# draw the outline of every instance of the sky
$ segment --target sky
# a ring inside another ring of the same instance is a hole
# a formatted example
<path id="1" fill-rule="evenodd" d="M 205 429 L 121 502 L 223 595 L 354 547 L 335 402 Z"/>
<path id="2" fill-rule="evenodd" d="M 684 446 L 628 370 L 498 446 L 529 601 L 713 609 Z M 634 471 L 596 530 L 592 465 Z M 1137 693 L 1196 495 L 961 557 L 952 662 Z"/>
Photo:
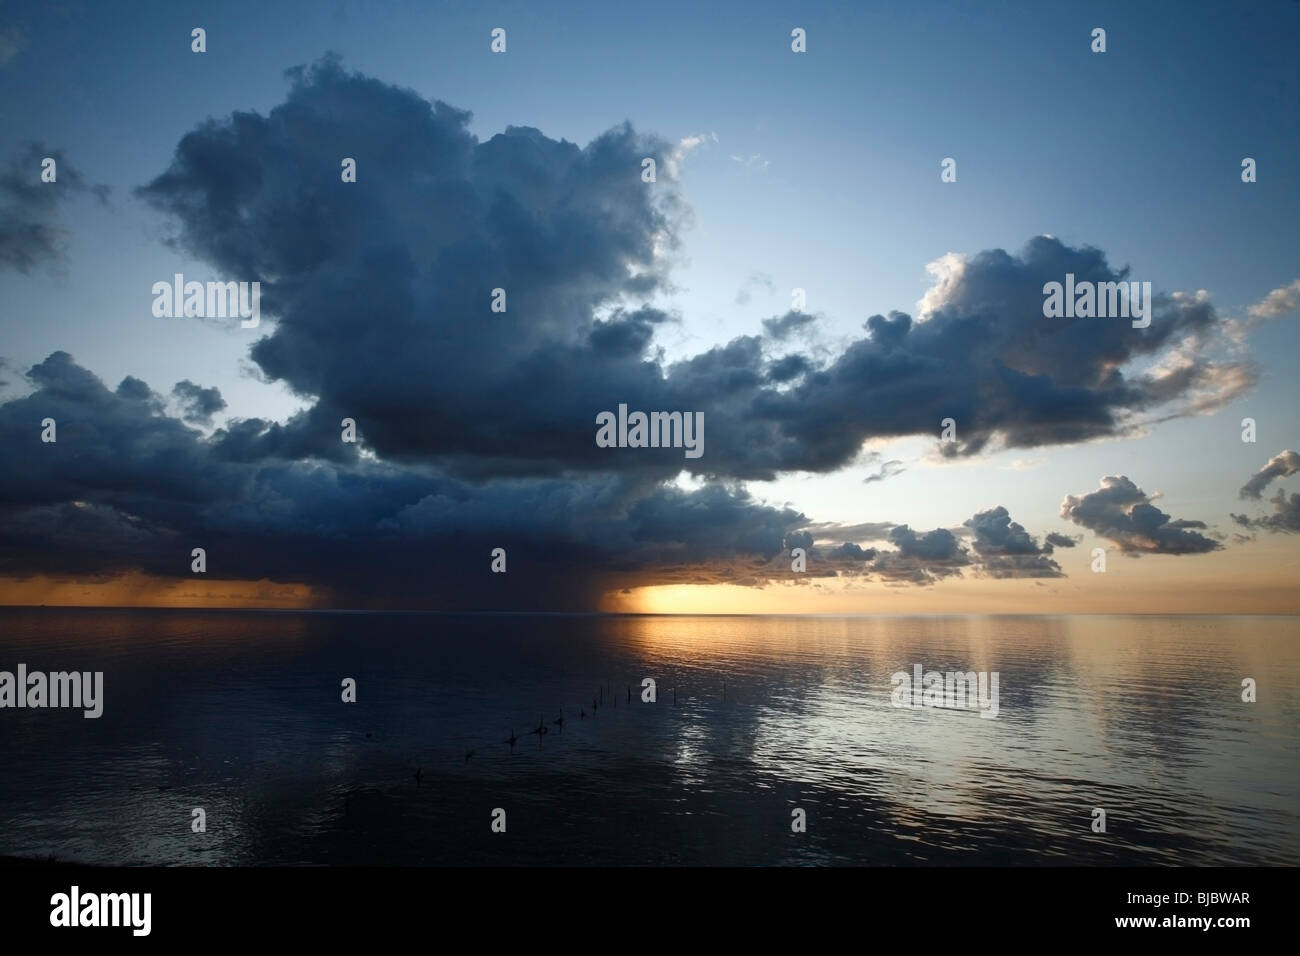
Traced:
<path id="1" fill-rule="evenodd" d="M 1294 69 L 1300 2 L 1251 4 L 695 4 L 178 3 L 0 4 L 0 602 L 747 613 L 1298 612 L 1297 348 L 1300 78 Z M 1044 315 L 1045 283 L 1081 280 L 1151 283 L 1151 323 Z M 600 446 L 596 416 L 619 406 L 703 416 L 703 450 Z M 261 321 L 156 314 L 154 285 L 185 280 L 260 283 Z"/>

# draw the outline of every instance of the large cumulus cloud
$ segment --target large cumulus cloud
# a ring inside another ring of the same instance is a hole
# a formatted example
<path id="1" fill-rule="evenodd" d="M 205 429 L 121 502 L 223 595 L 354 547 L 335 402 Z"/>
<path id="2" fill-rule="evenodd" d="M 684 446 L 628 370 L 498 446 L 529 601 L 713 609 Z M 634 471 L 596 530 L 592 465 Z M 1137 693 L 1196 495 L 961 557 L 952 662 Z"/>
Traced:
<path id="1" fill-rule="evenodd" d="M 1123 321 L 1043 318 L 1041 286 L 1072 271 L 1081 282 L 1127 279 L 1099 251 L 1035 237 L 1018 256 L 994 249 L 966 259 L 951 257 L 919 320 L 898 312 L 867 319 L 864 336 L 830 359 L 770 350 L 811 317 L 793 313 L 766 321 L 767 335 L 746 336 L 675 363 L 664 364 L 654 343 L 655 328 L 671 318 L 646 306 L 645 295 L 668 289 L 666 274 L 688 210 L 669 175 L 650 185 L 640 178 L 642 156 L 657 156 L 664 171 L 675 147 L 624 124 L 582 148 L 519 126 L 481 142 L 468 132 L 469 113 L 356 74 L 330 58 L 294 73 L 288 99 L 265 116 L 245 112 L 201 126 L 182 138 L 171 166 L 139 192 L 177 225 L 177 240 L 228 279 L 263 282 L 263 308 L 277 323 L 251 350 L 263 373 L 315 401 L 328 421 L 354 416 L 368 444 L 384 458 L 430 462 L 465 477 L 552 475 L 569 470 L 616 470 L 663 476 L 681 469 L 739 479 L 768 479 L 788 470 L 827 472 L 849 463 L 867 438 L 937 433 L 942 418 L 956 419 L 960 441 L 944 447 L 950 453 L 976 453 L 992 443 L 1024 447 L 1075 442 L 1125 432 L 1141 415 L 1206 409 L 1228 400 L 1255 380 L 1249 363 L 1215 363 L 1205 352 L 1216 311 L 1205 299 L 1157 295 L 1151 327 L 1136 331 Z M 595 416 L 621 403 L 631 409 L 704 411 L 709 433 L 705 456 L 688 461 L 666 449 L 611 455 L 593 443 Z M 340 158 L 358 160 L 358 182 L 340 182 Z M 490 311 L 491 291 L 505 289 L 507 311 Z"/>
<path id="2" fill-rule="evenodd" d="M 668 394 L 657 367 L 643 359 L 655 325 L 668 317 L 649 309 L 616 307 L 661 288 L 684 208 L 671 181 L 641 182 L 642 156 L 671 157 L 673 146 L 623 124 L 583 148 L 516 126 L 481 143 L 468 131 L 469 113 L 352 73 L 329 58 L 294 74 L 289 99 L 266 116 L 237 112 L 227 122 L 206 124 L 183 137 L 171 167 L 139 192 L 176 222 L 178 242 L 230 279 L 262 282 L 262 310 L 276 318 L 275 330 L 252 347 L 252 357 L 266 376 L 314 399 L 330 422 L 352 416 L 368 445 L 385 458 L 428 461 L 473 477 L 557 474 L 565 469 L 607 467 L 612 456 L 594 444 L 596 413 L 627 401 L 633 408 L 682 409 L 684 404 Z M 631 466 L 673 474 L 683 454 L 650 450 L 622 458 Z M 342 183 L 341 158 L 357 159 L 357 183 Z M 506 311 L 492 311 L 493 289 L 505 290 Z"/>

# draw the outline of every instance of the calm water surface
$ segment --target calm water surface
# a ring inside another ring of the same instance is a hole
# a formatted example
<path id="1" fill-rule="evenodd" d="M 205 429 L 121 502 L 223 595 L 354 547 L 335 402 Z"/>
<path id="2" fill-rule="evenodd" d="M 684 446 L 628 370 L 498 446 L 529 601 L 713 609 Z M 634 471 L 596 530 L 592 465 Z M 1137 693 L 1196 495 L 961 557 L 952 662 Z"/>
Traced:
<path id="1" fill-rule="evenodd" d="M 491 616 L 0 609 L 0 669 L 104 671 L 104 715 L 89 721 L 78 711 L 0 709 L 0 854 L 115 864 L 1179 864 L 1300 864 L 1300 619 L 1283 617 L 870 617 L 854 618 Z M 975 711 L 894 708 L 890 675 L 919 663 L 928 669 L 999 672 L 999 718 L 981 720 Z M 1240 701 L 1242 678 L 1258 681 L 1258 703 Z M 344 677 L 358 681 L 357 703 L 339 700 Z M 191 833 L 191 809 L 206 810 L 207 833 Z M 657 681 L 657 703 L 639 700 L 644 677 Z M 791 810 L 807 812 L 807 833 L 791 833 Z M 1107 810 L 1107 833 L 1091 832 L 1094 807 Z M 491 833 L 491 812 L 506 809 L 507 833 Z M 549 734 L 525 736 L 544 717 Z"/>

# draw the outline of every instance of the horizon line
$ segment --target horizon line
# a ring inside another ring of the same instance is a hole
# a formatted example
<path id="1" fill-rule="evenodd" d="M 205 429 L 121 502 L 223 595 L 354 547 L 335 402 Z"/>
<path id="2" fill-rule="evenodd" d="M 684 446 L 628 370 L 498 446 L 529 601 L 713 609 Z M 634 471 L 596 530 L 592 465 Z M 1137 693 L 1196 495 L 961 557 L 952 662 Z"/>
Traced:
<path id="1" fill-rule="evenodd" d="M 41 604 L 0 604 L 0 612 L 14 610 L 78 611 L 151 611 L 261 613 L 426 615 L 456 616 L 573 617 L 715 617 L 826 618 L 889 617 L 895 618 L 1016 617 L 1182 617 L 1190 618 L 1298 617 L 1300 612 L 1229 612 L 1221 613 L 1152 611 L 1048 613 L 1025 611 L 981 612 L 763 612 L 637 612 L 526 610 L 514 611 L 492 610 L 406 609 L 259 607 L 192 606 Z"/>

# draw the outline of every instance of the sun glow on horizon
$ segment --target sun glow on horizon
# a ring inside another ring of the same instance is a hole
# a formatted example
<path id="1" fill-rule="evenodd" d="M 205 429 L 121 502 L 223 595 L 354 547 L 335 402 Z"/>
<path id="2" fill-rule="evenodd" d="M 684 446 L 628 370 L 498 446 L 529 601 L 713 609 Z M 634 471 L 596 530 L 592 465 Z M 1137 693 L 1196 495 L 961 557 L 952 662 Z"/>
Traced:
<path id="1" fill-rule="evenodd" d="M 318 597 L 309 585 L 268 581 L 163 579 L 138 572 L 131 572 L 117 576 L 91 580 L 63 579 L 41 575 L 21 579 L 0 578 L 0 605 L 87 607 L 268 608 L 310 609 L 321 606 Z"/>

